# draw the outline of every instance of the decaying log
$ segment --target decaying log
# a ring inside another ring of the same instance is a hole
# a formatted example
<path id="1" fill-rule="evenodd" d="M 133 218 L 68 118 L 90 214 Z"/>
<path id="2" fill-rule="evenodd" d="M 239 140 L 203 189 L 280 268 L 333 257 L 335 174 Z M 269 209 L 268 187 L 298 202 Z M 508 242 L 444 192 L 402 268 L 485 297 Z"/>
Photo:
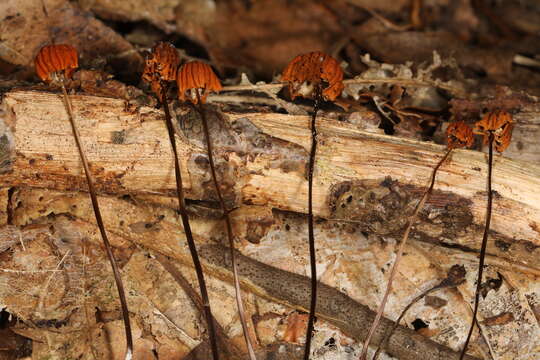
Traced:
<path id="1" fill-rule="evenodd" d="M 292 116 L 277 114 L 227 114 L 220 117 L 226 125 L 214 124 L 216 147 L 228 161 L 221 164 L 229 189 L 237 203 L 261 205 L 298 212 L 305 212 L 307 191 L 305 185 L 304 164 L 309 143 L 308 118 L 304 116 Z M 87 96 L 72 96 L 81 134 L 101 192 L 110 194 L 129 193 L 166 193 L 174 190 L 174 178 L 170 151 L 160 110 L 138 107 L 122 100 Z M 5 109 L 2 156 L 12 161 L 4 161 L 1 180 L 5 187 L 22 185 L 63 190 L 78 190 L 86 187 L 61 99 L 57 94 L 26 91 L 6 93 L 3 105 Z M 351 180 L 378 180 L 387 177 L 414 187 L 424 187 L 437 160 L 443 153 L 443 146 L 363 132 L 351 124 L 322 118 L 320 122 L 320 143 L 314 188 L 314 210 L 317 215 L 328 218 L 332 214 L 328 202 L 339 185 Z M 511 239 L 529 241 L 535 246 L 540 245 L 540 165 L 507 160 L 500 156 L 495 158 L 493 186 L 498 195 L 493 214 L 493 230 Z M 487 171 L 484 154 L 474 151 L 455 151 L 449 163 L 443 166 L 437 176 L 437 188 L 466 200 L 476 223 L 481 224 L 485 210 L 485 176 Z M 209 199 L 211 190 L 204 180 L 207 175 L 200 130 L 194 127 L 177 139 L 183 170 L 187 174 L 185 184 L 190 199 Z"/>
<path id="2" fill-rule="evenodd" d="M 384 269 L 393 257 L 393 239 L 402 231 L 405 219 L 427 182 L 432 168 L 444 151 L 442 146 L 363 132 L 352 124 L 323 118 L 319 121 L 320 143 L 314 185 L 314 210 L 321 220 L 317 226 L 319 230 L 320 261 L 328 271 L 322 275 L 321 281 L 346 292 L 369 318 L 373 314 L 353 299 L 374 307 L 377 301 L 376 289 L 384 285 Z M 242 244 L 240 248 L 244 254 L 270 265 L 299 274 L 305 274 L 304 220 L 298 213 L 305 213 L 307 190 L 305 172 L 309 134 L 307 117 L 268 113 L 245 114 L 223 113 L 209 108 L 219 161 L 218 167 L 227 199 L 234 207 L 235 231 Z M 173 207 L 174 170 L 161 111 L 114 99 L 73 95 L 74 110 L 102 199 L 106 225 L 114 236 L 113 243 L 119 249 L 137 252 L 133 246 L 166 254 L 188 267 L 190 263 Z M 61 100 L 57 94 L 28 91 L 15 91 L 4 95 L 0 140 L 2 188 L 19 188 L 3 196 L 8 202 L 6 220 L 21 227 L 37 223 L 54 223 L 55 234 L 64 234 L 75 225 L 92 239 L 93 218 L 85 195 L 73 193 L 87 188 Z M 467 265 L 469 283 L 449 298 L 470 301 L 485 206 L 485 158 L 480 152 L 459 150 L 439 171 L 434 194 L 413 233 L 401 281 L 395 290 L 397 300 L 388 307 L 391 318 L 431 278 L 440 276 L 452 264 L 463 263 Z M 493 267 L 487 275 L 500 271 L 511 284 L 521 283 L 524 289 L 508 286 L 508 299 L 528 299 L 534 285 L 523 286 L 522 279 L 540 275 L 539 237 L 540 225 L 540 166 L 497 157 L 494 168 L 494 188 L 497 192 L 493 214 L 493 227 L 488 263 Z M 180 124 L 177 139 L 188 198 L 190 202 L 196 241 L 207 244 L 224 239 L 218 216 L 210 205 L 214 199 L 199 121 L 189 110 L 177 107 L 176 112 Z M 521 336 L 534 349 L 534 336 L 539 330 L 534 321 L 535 301 L 519 300 L 515 306 L 523 316 L 515 321 L 520 328 L 526 325 L 527 336 L 518 332 L 507 337 Z M 437 340 L 458 349 L 467 325 L 468 309 L 464 306 L 451 320 L 442 318 L 432 323 L 463 322 L 463 326 L 454 325 L 450 335 L 438 334 Z M 334 314 L 321 307 L 319 315 L 355 338 L 363 337 L 360 323 L 346 328 L 335 314 L 346 310 L 337 305 Z M 510 345 L 496 344 L 490 348 L 496 359 L 508 359 L 520 353 Z M 211 275 L 222 277 L 227 266 L 225 257 L 216 269 L 214 256 L 206 261 L 206 268 Z M 500 303 L 485 301 L 484 318 L 500 308 Z M 487 339 L 503 336 L 501 332 L 486 325 L 482 328 Z M 283 296 L 279 301 L 298 309 L 306 309 L 299 301 Z M 340 274 L 347 264 L 361 273 L 331 277 L 332 272 Z M 374 254 L 370 267 L 361 264 L 363 252 Z M 54 218 L 54 214 L 67 214 L 75 219 L 73 225 L 67 225 L 64 217 Z M 244 273 L 244 284 L 253 289 L 249 273 Z M 274 271 L 261 265 L 256 276 Z M 408 329 L 401 328 L 400 340 L 409 337 Z M 282 285 L 274 283 L 275 288 L 264 288 L 270 295 Z M 291 285 L 301 288 L 303 279 Z"/>

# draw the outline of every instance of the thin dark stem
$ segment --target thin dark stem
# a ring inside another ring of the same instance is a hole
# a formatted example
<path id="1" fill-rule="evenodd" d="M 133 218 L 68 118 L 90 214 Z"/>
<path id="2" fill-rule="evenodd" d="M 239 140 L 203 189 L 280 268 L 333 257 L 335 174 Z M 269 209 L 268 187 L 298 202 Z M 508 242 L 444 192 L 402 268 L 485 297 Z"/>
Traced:
<path id="1" fill-rule="evenodd" d="M 388 332 L 380 343 L 374 355 L 372 360 L 377 360 L 381 350 L 381 348 L 386 347 L 385 345 L 391 337 L 395 330 L 399 325 L 399 324 L 409 309 L 416 303 L 424 297 L 431 293 L 444 287 L 442 284 L 439 284 L 430 288 L 419 295 L 415 298 L 404 308 L 402 312 L 398 318 L 393 324 L 392 328 Z"/>
<path id="2" fill-rule="evenodd" d="M 317 140 L 316 117 L 320 106 L 321 98 L 320 88 L 319 86 L 316 92 L 313 112 L 310 125 L 311 133 L 311 146 L 308 167 L 308 236 L 311 274 L 311 297 L 306 337 L 306 341 L 303 360 L 309 360 L 311 350 L 312 332 L 313 334 L 317 299 L 317 280 L 316 257 L 316 253 L 314 233 L 313 208 L 313 176 L 315 159 L 317 148 Z"/>
<path id="3" fill-rule="evenodd" d="M 449 271 L 446 277 L 436 285 L 423 292 L 411 301 L 405 308 L 381 341 L 376 351 L 372 360 L 377 360 L 382 348 L 388 348 L 388 344 L 389 340 L 407 312 L 414 304 L 431 293 L 443 289 L 454 288 L 465 282 L 465 271 L 464 267 L 455 264 Z"/>
<path id="4" fill-rule="evenodd" d="M 235 251 L 234 239 L 229 212 L 224 201 L 218 181 L 215 169 L 215 165 L 213 157 L 212 141 L 211 140 L 205 112 L 202 105 L 199 93 L 197 90 L 198 107 L 196 107 L 201 117 L 207 148 L 208 157 L 210 166 L 211 174 L 216 192 L 224 218 L 226 224 L 227 234 L 232 264 L 236 299 L 238 311 L 249 356 L 251 360 L 256 360 L 255 352 L 254 352 L 249 335 L 245 313 L 241 293 L 238 271 L 238 266 Z"/>
<path id="5" fill-rule="evenodd" d="M 183 189 L 181 172 L 176 144 L 175 140 L 174 129 L 166 95 L 166 86 L 163 84 L 163 92 L 162 101 L 164 109 L 167 129 L 174 157 L 175 172 L 176 186 L 179 210 L 184 230 L 196 273 L 203 303 L 205 317 L 208 326 L 209 338 L 212 352 L 214 360 L 219 360 L 219 356 L 216 333 L 210 306 L 208 294 L 203 271 L 197 251 L 185 205 Z"/>
<path id="6" fill-rule="evenodd" d="M 398 326 L 401 321 L 411 307 L 420 300 L 426 296 L 431 293 L 442 289 L 453 288 L 465 282 L 465 277 L 464 279 L 465 271 L 463 266 L 463 274 L 460 270 L 460 266 L 454 265 L 449 271 L 447 276 L 436 285 L 426 290 L 412 300 L 403 310 L 398 318 L 393 324 L 380 343 L 376 351 L 372 360 L 377 360 L 382 348 L 386 348 L 389 340 Z"/>
<path id="7" fill-rule="evenodd" d="M 105 246 L 106 252 L 112 268 L 116 285 L 119 295 L 125 329 L 127 348 L 125 358 L 127 360 L 133 358 L 133 342 L 128 307 L 125 295 L 123 284 L 118 266 L 114 257 L 110 243 L 108 239 L 102 218 L 92 176 L 87 159 L 85 155 L 73 114 L 72 105 L 67 93 L 64 83 L 62 81 L 62 89 L 72 130 L 83 166 L 87 181 L 90 196 L 97 224 L 99 228 L 102 239 Z"/>
<path id="8" fill-rule="evenodd" d="M 382 317 L 389 295 L 392 290 L 393 281 L 397 272 L 398 266 L 402 257 L 405 246 L 413 225 L 414 224 L 419 213 L 433 189 L 437 171 L 450 154 L 452 150 L 448 150 L 435 167 L 432 172 L 429 188 L 424 193 L 421 199 L 417 205 L 412 215 L 409 219 L 407 227 L 404 233 L 396 254 L 396 257 L 392 266 L 388 281 L 386 290 L 378 309 L 377 313 L 364 342 L 362 351 L 358 359 L 365 360 L 367 357 L 368 348 L 372 338 L 373 337 Z"/>
<path id="9" fill-rule="evenodd" d="M 473 314 L 469 331 L 459 359 L 462 360 L 465 356 L 476 321 L 480 298 L 483 271 L 489 231 L 491 219 L 492 205 L 492 172 L 493 150 L 493 142 L 494 136 L 492 132 L 488 132 L 488 139 L 489 148 L 488 157 L 488 171 L 487 186 L 488 196 L 485 225 L 481 247 L 476 288 L 475 293 L 475 300 Z"/>

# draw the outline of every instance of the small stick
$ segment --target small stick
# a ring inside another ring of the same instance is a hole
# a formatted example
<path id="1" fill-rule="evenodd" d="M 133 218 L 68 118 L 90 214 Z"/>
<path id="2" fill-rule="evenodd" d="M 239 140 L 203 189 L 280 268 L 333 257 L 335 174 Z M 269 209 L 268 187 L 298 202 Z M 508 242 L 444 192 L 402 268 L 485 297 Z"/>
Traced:
<path id="1" fill-rule="evenodd" d="M 419 87 L 430 86 L 445 90 L 455 95 L 464 95 L 464 91 L 460 88 L 451 86 L 436 80 L 423 80 L 404 78 L 399 78 L 383 78 L 367 79 L 359 78 L 342 80 L 344 85 L 365 84 L 393 84 L 406 86 Z M 248 91 L 277 92 L 286 85 L 279 83 L 263 83 L 261 84 L 235 85 L 224 86 L 222 91 Z"/>
<path id="2" fill-rule="evenodd" d="M 94 183 L 87 159 L 85 155 L 73 114 L 72 105 L 67 93 L 64 82 L 62 79 L 61 86 L 72 130 L 79 153 L 86 177 L 90 196 L 95 216 L 106 251 L 110 263 L 112 268 L 114 277 L 120 300 L 123 319 L 124 323 L 127 347 L 125 359 L 130 360 L 133 356 L 133 341 L 128 308 L 125 292 L 119 269 L 113 254 L 104 225 L 101 214 L 97 197 L 95 192 Z"/>
<path id="3" fill-rule="evenodd" d="M 403 253 L 404 248 L 409 236 L 410 231 L 419 213 L 433 189 L 435 181 L 436 174 L 439 168 L 447 158 L 453 149 L 449 149 L 434 168 L 432 172 L 429 188 L 424 193 L 421 199 L 417 205 L 412 216 L 409 219 L 407 227 L 403 235 L 402 240 L 398 248 L 397 254 L 390 273 L 385 293 L 377 311 L 376 316 L 371 326 L 367 337 L 364 342 L 362 351 L 360 355 L 359 359 L 364 360 L 366 359 L 369 344 L 380 322 L 390 293 L 392 289 L 392 285 Z"/>
<path id="4" fill-rule="evenodd" d="M 249 356 L 251 360 L 256 360 L 256 356 L 250 339 L 247 324 L 244 307 L 242 299 L 238 271 L 238 266 L 235 254 L 234 236 L 233 235 L 232 226 L 229 213 L 223 198 L 216 174 L 213 156 L 212 144 L 205 112 L 201 100 L 199 91 L 195 91 L 197 98 L 197 106 L 195 107 L 199 113 L 202 121 L 211 173 L 214 185 L 223 215 L 225 220 L 230 253 L 232 261 L 232 265 L 235 291 L 238 311 Z"/>
<path id="5" fill-rule="evenodd" d="M 488 236 L 491 221 L 492 203 L 492 172 L 493 150 L 493 145 L 494 135 L 490 130 L 487 135 L 488 137 L 488 146 L 489 150 L 488 155 L 488 166 L 487 189 L 488 193 L 487 198 L 487 205 L 485 225 L 481 247 L 478 271 L 477 284 L 475 292 L 475 300 L 472 320 L 466 340 L 459 359 L 462 360 L 465 356 L 476 321 L 479 303 L 482 284 L 482 278 L 486 252 Z"/>

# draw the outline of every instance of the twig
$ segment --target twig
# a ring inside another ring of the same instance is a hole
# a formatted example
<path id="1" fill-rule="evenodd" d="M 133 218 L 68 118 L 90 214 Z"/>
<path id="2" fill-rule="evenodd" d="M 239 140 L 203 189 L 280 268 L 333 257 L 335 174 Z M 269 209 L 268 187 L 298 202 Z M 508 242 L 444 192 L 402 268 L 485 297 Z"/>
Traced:
<path id="1" fill-rule="evenodd" d="M 350 3 L 362 9 L 367 12 L 372 16 L 379 21 L 386 27 L 391 30 L 396 31 L 405 31 L 412 27 L 411 26 L 410 24 L 402 25 L 398 25 L 387 19 L 370 8 L 364 5 L 361 2 L 353 0 L 346 0 Z"/>
<path id="2" fill-rule="evenodd" d="M 416 87 L 431 86 L 444 90 L 456 95 L 460 95 L 464 93 L 464 90 L 433 80 L 422 80 L 406 78 L 393 78 L 367 79 L 358 78 L 352 79 L 343 80 L 344 86 L 356 84 L 393 84 Z M 277 92 L 286 84 L 278 83 L 265 83 L 263 84 L 235 85 L 223 87 L 223 91 L 261 91 L 263 92 L 270 91 Z"/>
<path id="3" fill-rule="evenodd" d="M 32 274 L 35 273 L 56 272 L 58 272 L 63 271 L 61 270 L 56 269 L 44 270 L 24 270 L 6 269 L 0 268 L 1 273 L 2 272 L 11 273 L 21 273 L 19 274 L 28 273 Z"/>
<path id="4" fill-rule="evenodd" d="M 303 311 L 307 311 L 310 303 L 310 279 L 305 276 L 278 269 L 237 253 L 236 257 L 239 264 L 239 273 L 246 290 L 271 301 Z M 322 319 L 341 329 L 347 335 L 359 341 L 364 339 L 367 332 L 365 324 L 374 317 L 375 313 L 366 306 L 357 302 L 338 290 L 323 283 L 318 283 L 318 295 L 317 316 Z M 422 336 L 405 326 L 398 326 L 394 335 L 394 340 L 388 343 L 385 349 L 401 360 L 439 359 L 458 360 L 459 353 L 426 337 Z M 217 277 L 232 282 L 230 253 L 227 248 L 219 245 L 205 245 L 200 248 L 200 253 L 206 264 Z M 382 324 L 385 328 L 391 327 L 392 323 L 389 319 L 383 319 Z M 425 352 L 425 357 L 418 358 L 418 351 Z M 472 356 L 465 356 L 467 360 L 478 359 Z"/>
<path id="5" fill-rule="evenodd" d="M 516 54 L 513 59 L 513 63 L 523 66 L 527 66 L 531 67 L 540 68 L 540 61 L 534 58 L 528 57 L 518 54 Z"/>
<path id="6" fill-rule="evenodd" d="M 167 99 L 166 94 L 167 85 L 163 82 L 163 95 L 161 99 L 164 109 L 167 129 L 174 157 L 175 175 L 179 210 L 186 238 L 197 276 L 203 302 L 204 313 L 208 327 L 209 337 L 214 360 L 219 360 L 219 353 L 217 343 L 216 334 L 213 321 L 204 275 L 197 251 L 185 205 L 181 172 L 175 138 L 174 129 Z"/>
<path id="7" fill-rule="evenodd" d="M 20 243 L 22 247 L 23 251 L 27 251 L 26 250 L 23 238 L 22 233 L 19 232 L 19 237 Z"/>
<path id="8" fill-rule="evenodd" d="M 83 149 L 79 133 L 74 118 L 71 101 L 68 96 L 63 80 L 61 86 L 72 130 L 86 177 L 89 192 L 95 216 L 110 264 L 112 268 L 115 281 L 118 292 L 121 305 L 126 337 L 126 344 L 127 350 L 125 356 L 126 360 L 132 359 L 133 355 L 133 341 L 129 316 L 129 312 L 123 284 L 118 266 L 114 257 L 110 243 L 107 236 L 101 214 L 97 197 L 95 192 L 94 183 L 87 159 Z"/>
<path id="9" fill-rule="evenodd" d="M 371 79 L 359 79 L 350 79 L 342 81 L 345 85 L 354 84 L 394 84 L 408 86 L 431 86 L 448 91 L 456 95 L 462 94 L 465 92 L 462 90 L 443 83 L 441 83 L 435 80 L 423 80 L 403 78 L 393 78 Z"/>
<path id="10" fill-rule="evenodd" d="M 251 360 L 256 360 L 255 352 L 254 352 L 249 335 L 243 302 L 241 292 L 238 273 L 238 267 L 234 251 L 235 251 L 234 239 L 229 212 L 224 201 L 218 181 L 215 168 L 213 157 L 212 142 L 210 136 L 208 125 L 205 112 L 201 102 L 199 91 L 196 91 L 197 100 L 198 100 L 196 108 L 200 115 L 202 121 L 211 173 L 215 189 L 225 221 L 230 252 L 231 256 L 235 291 L 238 311 L 249 356 Z"/>
<path id="11" fill-rule="evenodd" d="M 424 193 L 421 199 L 417 205 L 412 216 L 409 219 L 407 227 L 403 235 L 402 240 L 398 248 L 396 255 L 389 277 L 386 290 L 380 305 L 379 306 L 376 316 L 371 326 L 367 337 L 364 342 L 362 351 L 359 359 L 364 360 L 366 359 L 368 348 L 371 340 L 378 326 L 384 311 L 388 297 L 392 289 L 392 285 L 402 256 L 405 245 L 409 236 L 410 231 L 418 215 L 429 195 L 432 191 L 434 186 L 436 174 L 439 168 L 451 153 L 452 149 L 449 149 L 435 167 L 432 173 L 429 187 Z"/>
<path id="12" fill-rule="evenodd" d="M 470 341 L 476 320 L 480 298 L 480 294 L 482 285 L 482 281 L 483 269 L 485 260 L 488 237 L 491 219 L 492 205 L 492 173 L 493 151 L 493 146 L 494 134 L 490 131 L 488 134 L 488 145 L 489 149 L 488 158 L 488 166 L 487 189 L 488 193 L 485 225 L 481 247 L 478 271 L 477 284 L 475 292 L 475 300 L 473 314 L 469 331 L 462 351 L 460 355 L 460 360 L 464 358 Z"/>

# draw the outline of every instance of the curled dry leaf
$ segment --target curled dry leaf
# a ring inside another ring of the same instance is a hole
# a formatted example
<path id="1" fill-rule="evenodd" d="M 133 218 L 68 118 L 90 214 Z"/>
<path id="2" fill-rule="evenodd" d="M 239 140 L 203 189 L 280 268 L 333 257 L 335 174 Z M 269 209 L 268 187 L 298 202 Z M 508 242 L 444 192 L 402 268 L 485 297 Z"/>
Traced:
<path id="1" fill-rule="evenodd" d="M 154 46 L 149 56 L 147 57 L 145 67 L 142 75 L 142 79 L 150 83 L 153 91 L 160 99 L 164 96 L 163 91 L 164 91 L 162 82 L 167 81 L 174 81 L 176 78 L 176 74 L 180 61 L 177 51 L 172 44 L 164 42 L 160 42 Z"/>
<path id="2" fill-rule="evenodd" d="M 76 49 L 69 45 L 60 44 L 56 45 L 47 45 L 41 48 L 35 58 L 35 66 L 36 72 L 40 79 L 46 82 L 60 80 L 61 77 L 70 78 L 75 70 L 78 66 L 78 54 Z"/>
<path id="3" fill-rule="evenodd" d="M 450 124 L 447 129 L 446 133 L 447 137 L 447 145 L 448 149 L 452 149 L 466 147 L 471 147 L 474 141 L 472 129 L 463 121 L 458 121 Z"/>
<path id="4" fill-rule="evenodd" d="M 215 74 L 210 66 L 204 63 L 197 61 L 193 61 L 185 64 L 178 70 L 177 80 L 179 99 L 183 101 L 190 101 L 195 104 L 197 104 L 200 98 L 201 103 L 205 103 L 207 95 L 211 92 L 219 92 L 222 88 L 219 78 Z"/>
<path id="5" fill-rule="evenodd" d="M 488 144 L 489 138 L 488 133 L 491 132 L 494 136 L 494 148 L 499 152 L 503 152 L 509 145 L 511 141 L 513 125 L 512 116 L 507 111 L 501 110 L 496 110 L 486 114 L 482 119 L 476 123 L 473 132 L 484 136 L 484 144 Z"/>
<path id="6" fill-rule="evenodd" d="M 299 96 L 307 97 L 315 90 L 315 86 L 326 83 L 327 85 L 322 91 L 322 96 L 327 100 L 333 101 L 341 94 L 344 88 L 343 81 L 343 72 L 339 64 L 333 57 L 321 52 L 313 52 L 296 56 L 287 66 L 283 72 L 282 76 L 282 80 L 288 82 L 293 99 Z"/>

